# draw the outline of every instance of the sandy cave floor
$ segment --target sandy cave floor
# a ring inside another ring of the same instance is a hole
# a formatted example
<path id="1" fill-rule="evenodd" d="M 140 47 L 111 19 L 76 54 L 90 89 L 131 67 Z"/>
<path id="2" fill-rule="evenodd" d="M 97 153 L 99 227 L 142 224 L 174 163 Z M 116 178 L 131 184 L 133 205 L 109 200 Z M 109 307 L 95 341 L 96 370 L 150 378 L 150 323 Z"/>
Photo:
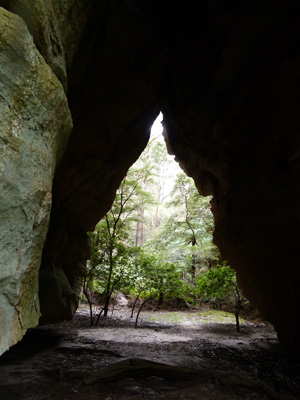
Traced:
<path id="1" fill-rule="evenodd" d="M 300 361 L 295 355 L 285 353 L 279 345 L 273 328 L 268 324 L 258 320 L 242 322 L 241 333 L 236 333 L 234 320 L 226 315 L 214 317 L 207 313 L 201 316 L 200 311 L 178 312 L 147 311 L 141 314 L 139 327 L 134 329 L 134 320 L 129 318 L 130 310 L 126 307 L 116 310 L 112 317 L 101 318 L 98 328 L 89 327 L 89 317 L 87 307 L 81 306 L 73 321 L 65 322 L 55 325 L 47 325 L 31 330 L 26 336 L 24 340 L 0 357 L 0 400 L 17 400 L 21 399 L 34 400 L 65 400 L 82 399 L 87 400 L 190 399 L 213 400 L 263 400 L 267 399 L 284 400 L 300 400 Z M 179 376 L 172 380 L 155 373 L 137 374 L 125 373 L 122 379 L 115 377 L 87 385 L 87 379 L 103 368 L 134 357 L 182 368 L 189 368 L 191 372 L 191 379 L 185 380 Z"/>

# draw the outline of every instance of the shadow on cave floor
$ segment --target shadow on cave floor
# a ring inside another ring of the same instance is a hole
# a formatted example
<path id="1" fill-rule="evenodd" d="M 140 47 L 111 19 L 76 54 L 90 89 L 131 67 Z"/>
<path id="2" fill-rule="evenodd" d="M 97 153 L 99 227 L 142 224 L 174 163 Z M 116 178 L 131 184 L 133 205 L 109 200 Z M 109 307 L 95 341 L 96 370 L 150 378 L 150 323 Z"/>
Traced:
<path id="1" fill-rule="evenodd" d="M 91 400 L 186 399 L 217 400 L 257 399 L 300 400 L 300 363 L 296 356 L 284 352 L 279 345 L 274 331 L 271 326 L 261 321 L 243 321 L 241 334 L 236 333 L 234 322 L 225 318 L 220 321 L 201 317 L 198 312 L 144 312 L 140 321 L 138 329 L 134 329 L 134 320 L 129 318 L 130 309 L 116 310 L 113 317 L 101 318 L 98 328 L 90 328 L 87 308 L 82 306 L 73 321 L 39 327 L 28 332 L 23 340 L 0 358 L 0 400 L 28 399 L 63 400 L 84 399 Z M 146 364 L 146 368 L 140 368 L 141 362 Z M 159 364 L 149 364 L 148 360 Z M 137 358 L 138 368 L 134 367 Z M 129 363 L 125 360 L 134 360 Z"/>

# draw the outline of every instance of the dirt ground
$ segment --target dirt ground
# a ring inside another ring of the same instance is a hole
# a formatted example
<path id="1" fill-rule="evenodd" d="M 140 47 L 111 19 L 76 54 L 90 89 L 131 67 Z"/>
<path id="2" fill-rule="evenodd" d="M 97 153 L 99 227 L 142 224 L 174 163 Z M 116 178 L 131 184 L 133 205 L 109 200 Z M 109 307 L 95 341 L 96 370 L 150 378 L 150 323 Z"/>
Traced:
<path id="1" fill-rule="evenodd" d="M 300 362 L 295 355 L 285 353 L 278 343 L 276 335 L 271 326 L 259 320 L 243 321 L 241 327 L 241 333 L 236 333 L 234 320 L 226 314 L 206 312 L 202 314 L 200 310 L 174 312 L 148 311 L 142 313 L 138 328 L 134 329 L 134 320 L 129 318 L 131 312 L 126 306 L 115 311 L 112 317 L 101 318 L 98 328 L 89 327 L 89 317 L 87 307 L 81 306 L 73 321 L 39 327 L 28 332 L 23 340 L 0 358 L 0 400 L 7 400 L 71 400 L 75 399 L 94 400 L 182 399 L 221 400 L 264 400 L 268 399 L 283 400 L 300 400 Z M 121 374 L 107 374 L 107 367 L 111 366 L 118 372 L 126 359 L 133 365 L 136 359 L 152 361 L 163 364 L 168 373 L 163 372 L 155 365 L 149 369 L 134 368 L 122 370 Z M 97 376 L 95 383 L 91 383 L 97 371 L 101 372 L 102 379 Z M 172 369 L 171 376 L 167 369 Z"/>

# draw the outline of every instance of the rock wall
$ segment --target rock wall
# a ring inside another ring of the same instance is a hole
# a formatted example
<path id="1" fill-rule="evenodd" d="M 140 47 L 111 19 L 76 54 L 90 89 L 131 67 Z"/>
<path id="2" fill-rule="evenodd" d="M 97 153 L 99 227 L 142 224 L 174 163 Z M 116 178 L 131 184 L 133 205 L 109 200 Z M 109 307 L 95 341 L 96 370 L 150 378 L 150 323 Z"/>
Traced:
<path id="1" fill-rule="evenodd" d="M 300 293 L 298 289 L 300 278 L 298 247 L 300 243 L 300 121 L 298 111 L 300 107 L 299 85 L 300 61 L 299 3 L 289 0 L 282 9 L 278 1 L 271 10 L 267 2 L 255 3 L 245 2 L 230 8 L 215 1 L 200 20 L 195 8 L 190 7 L 185 14 L 187 23 L 184 30 L 186 37 L 178 37 L 176 49 L 171 56 L 164 112 L 169 145 L 186 172 L 193 177 L 200 192 L 214 195 L 212 207 L 215 219 L 215 241 L 224 257 L 237 271 L 239 282 L 246 296 L 275 327 L 282 343 L 289 347 L 299 348 L 297 338 L 300 321 Z M 197 20 L 202 29 L 195 29 Z"/>
<path id="2" fill-rule="evenodd" d="M 74 55 L 78 48 L 82 32 L 85 26 L 92 2 L 89 0 L 65 0 L 61 1 L 53 0 L 1 0 L 0 5 L 7 10 L 19 16 L 24 20 L 38 50 L 66 90 L 68 86 L 68 71 L 72 63 Z"/>
<path id="3" fill-rule="evenodd" d="M 34 125 L 37 118 L 48 118 L 49 122 L 32 129 L 40 133 L 42 144 L 48 148 L 58 140 L 65 141 L 71 122 L 62 89 L 54 75 L 59 78 L 67 95 L 74 126 L 73 132 L 54 179 L 51 220 L 40 273 L 40 296 L 43 321 L 50 321 L 72 317 L 76 307 L 82 269 L 89 252 L 86 230 L 91 230 L 112 204 L 115 191 L 130 165 L 135 161 L 147 143 L 151 124 L 161 109 L 164 115 L 165 133 L 169 148 L 187 174 L 193 177 L 200 192 L 205 195 L 214 194 L 213 209 L 216 224 L 215 239 L 223 255 L 237 271 L 239 280 L 248 298 L 275 327 L 283 344 L 299 349 L 296 327 L 300 325 L 299 272 L 299 256 L 297 252 L 300 234 L 299 183 L 300 173 L 299 112 L 299 6 L 297 0 L 274 1 L 271 8 L 267 1 L 234 1 L 172 2 L 168 0 L 136 1 L 53 0 L 32 2 L 25 0 L 7 1 L 0 3 L 23 18 L 32 34 L 36 48 L 27 32 L 28 44 L 16 39 L 16 47 L 9 57 L 26 60 L 29 47 L 41 63 L 34 84 L 40 87 L 54 80 L 58 84 L 55 91 L 46 90 L 42 104 L 49 111 L 40 114 L 38 105 L 31 112 L 29 105 L 42 100 L 38 90 L 25 102 L 26 112 L 17 114 L 23 126 Z M 36 177 L 41 179 L 40 167 L 32 171 L 26 166 L 22 171 L 33 178 L 28 182 L 24 178 L 24 190 L 16 201 L 22 204 Z M 1 107 L 9 107 L 9 98 L 15 98 L 13 89 L 20 81 L 0 77 L 8 96 L 1 98 Z M 19 273 L 5 261 L 0 264 L 10 277 L 1 293 L 14 285 Z M 32 272 L 36 288 L 37 267 L 47 224 L 46 216 Z M 52 151 L 47 172 L 49 193 L 57 156 Z M 13 250 L 20 237 L 15 232 L 12 239 L 5 233 L 7 247 Z M 23 229 L 34 249 L 34 230 L 31 225 Z M 42 151 L 31 163 L 46 165 Z M 16 295 L 11 307 L 10 322 L 20 295 Z M 20 24 L 27 33 L 25 26 L 19 18 L 2 11 Z M 36 213 L 41 203 L 31 202 L 32 208 Z M 43 68 L 49 72 L 46 83 L 41 72 Z M 22 270 L 26 271 L 29 264 L 21 259 Z M 20 157 L 10 155 L 7 159 L 19 162 Z M 1 123 L 1 134 L 6 131 L 6 121 Z M 4 224 L 16 232 L 12 221 Z M 12 75 L 10 62 L 5 75 Z M 14 207 L 25 219 L 20 207 Z M 38 314 L 36 310 L 34 320 L 28 326 L 34 324 Z M 0 58 L 5 57 L 6 51 L 1 51 Z M 25 127 L 20 136 L 26 138 Z M 55 148 L 63 149 L 63 144 L 57 144 Z M 29 296 L 37 296 L 34 288 Z M 7 115 L 14 115 L 13 107 Z M 6 141 L 0 147 L 6 150 Z M 22 65 L 15 64 L 18 72 Z M 54 134 L 50 139 L 45 132 Z M 6 322 L 5 336 L 9 328 Z"/>
<path id="4" fill-rule="evenodd" d="M 55 167 L 65 148 L 72 128 L 72 121 L 63 87 L 38 52 L 23 20 L 17 16 L 0 8 L 0 122 L 1 126 L 0 137 L 0 251 L 0 347 L 1 353 L 21 338 L 29 327 L 36 326 L 40 318 L 38 292 L 39 267 L 41 259 L 41 253 L 47 233 L 52 194 L 51 189 Z"/>
<path id="5" fill-rule="evenodd" d="M 74 130 L 65 156 L 56 175 L 54 186 L 54 204 L 47 243 L 44 250 L 40 286 L 43 321 L 53 321 L 63 318 L 71 318 L 77 305 L 81 278 L 89 249 L 86 232 L 93 229 L 95 225 L 109 209 L 113 201 L 116 190 L 129 168 L 137 159 L 145 147 L 149 138 L 151 125 L 159 112 L 158 92 L 162 83 L 166 54 L 160 43 L 159 36 L 145 15 L 132 2 L 100 2 L 94 6 L 91 19 L 84 34 L 69 75 L 69 102 L 74 122 Z"/>

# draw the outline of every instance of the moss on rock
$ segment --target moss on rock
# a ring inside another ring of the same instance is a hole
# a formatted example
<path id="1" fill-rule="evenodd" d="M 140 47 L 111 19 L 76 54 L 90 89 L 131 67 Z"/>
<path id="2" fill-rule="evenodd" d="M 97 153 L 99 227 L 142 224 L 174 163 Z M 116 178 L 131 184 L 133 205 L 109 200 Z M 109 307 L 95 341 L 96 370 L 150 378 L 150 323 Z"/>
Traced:
<path id="1" fill-rule="evenodd" d="M 51 189 L 54 172 L 66 146 L 72 127 L 72 121 L 63 87 L 37 50 L 24 22 L 20 17 L 0 8 L 0 122 L 1 126 L 0 137 L 0 291 L 0 354 L 20 339 L 29 327 L 36 326 L 40 317 L 38 295 L 38 278 L 41 254 L 48 228 L 49 216 L 51 208 Z"/>

